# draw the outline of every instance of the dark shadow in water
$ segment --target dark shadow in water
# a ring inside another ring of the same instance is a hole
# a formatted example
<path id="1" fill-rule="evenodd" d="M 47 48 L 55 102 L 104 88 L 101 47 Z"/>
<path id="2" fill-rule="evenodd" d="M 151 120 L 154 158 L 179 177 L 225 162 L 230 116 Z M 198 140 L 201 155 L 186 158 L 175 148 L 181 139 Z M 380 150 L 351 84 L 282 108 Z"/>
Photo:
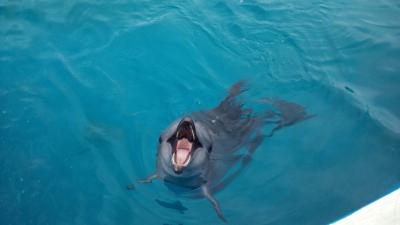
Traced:
<path id="1" fill-rule="evenodd" d="M 160 205 L 166 208 L 175 210 L 176 211 L 180 213 L 180 214 L 184 214 L 184 212 L 188 210 L 185 206 L 184 207 L 180 201 L 168 202 L 157 199 L 155 201 Z"/>

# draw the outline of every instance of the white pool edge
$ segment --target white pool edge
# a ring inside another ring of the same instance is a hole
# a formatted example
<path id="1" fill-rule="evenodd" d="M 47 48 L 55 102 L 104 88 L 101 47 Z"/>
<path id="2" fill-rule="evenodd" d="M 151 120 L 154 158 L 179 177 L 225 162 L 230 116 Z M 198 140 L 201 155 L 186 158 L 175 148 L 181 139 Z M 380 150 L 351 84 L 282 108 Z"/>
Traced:
<path id="1" fill-rule="evenodd" d="M 333 223 L 330 225 L 400 225 L 400 187 L 398 189 L 369 204 L 358 210 L 348 216 Z"/>

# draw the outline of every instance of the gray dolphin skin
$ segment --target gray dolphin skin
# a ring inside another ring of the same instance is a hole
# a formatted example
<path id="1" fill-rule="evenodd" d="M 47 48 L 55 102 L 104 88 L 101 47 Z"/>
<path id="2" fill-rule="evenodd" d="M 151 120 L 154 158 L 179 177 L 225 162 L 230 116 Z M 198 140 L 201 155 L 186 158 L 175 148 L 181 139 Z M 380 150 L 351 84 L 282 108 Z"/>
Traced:
<path id="1" fill-rule="evenodd" d="M 257 102 L 264 104 L 270 104 L 270 108 L 256 115 L 251 108 L 244 108 L 244 103 L 237 98 L 246 90 L 246 81 L 240 81 L 231 86 L 228 94 L 217 107 L 208 111 L 195 112 L 175 121 L 165 130 L 160 134 L 157 156 L 156 171 L 145 179 L 138 179 L 139 183 L 148 183 L 157 178 L 163 181 L 167 186 L 175 190 L 179 189 L 178 193 L 184 197 L 193 198 L 206 197 L 212 205 L 221 220 L 226 221 L 218 202 L 213 194 L 221 190 L 238 176 L 251 160 L 252 155 L 266 137 L 271 137 L 277 130 L 304 120 L 310 117 L 302 106 L 279 99 L 261 99 Z M 268 125 L 272 125 L 271 131 L 264 135 L 263 130 Z"/>

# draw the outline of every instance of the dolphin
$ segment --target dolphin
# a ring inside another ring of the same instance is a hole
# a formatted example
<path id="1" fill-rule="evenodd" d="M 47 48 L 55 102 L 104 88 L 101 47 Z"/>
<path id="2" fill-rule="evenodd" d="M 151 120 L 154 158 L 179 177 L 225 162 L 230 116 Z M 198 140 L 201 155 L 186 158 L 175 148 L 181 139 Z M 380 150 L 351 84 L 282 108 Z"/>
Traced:
<path id="1" fill-rule="evenodd" d="M 160 179 L 172 190 L 185 197 L 194 198 L 205 197 L 210 202 L 221 221 L 226 221 L 224 215 L 214 194 L 222 189 L 236 178 L 240 173 L 250 162 L 253 154 L 266 137 L 271 137 L 273 133 L 282 128 L 299 122 L 311 117 L 302 106 L 279 99 L 264 98 L 257 101 L 263 103 L 269 103 L 272 107 L 259 114 L 254 113 L 252 108 L 244 108 L 244 102 L 238 99 L 247 90 L 245 81 L 239 81 L 231 86 L 227 96 L 221 101 L 217 107 L 207 111 L 200 111 L 192 113 L 176 120 L 160 134 L 157 154 L 156 171 L 145 179 L 137 179 L 141 183 L 148 183 L 155 179 Z M 264 134 L 263 128 L 272 123 L 273 128 L 268 134 Z"/>

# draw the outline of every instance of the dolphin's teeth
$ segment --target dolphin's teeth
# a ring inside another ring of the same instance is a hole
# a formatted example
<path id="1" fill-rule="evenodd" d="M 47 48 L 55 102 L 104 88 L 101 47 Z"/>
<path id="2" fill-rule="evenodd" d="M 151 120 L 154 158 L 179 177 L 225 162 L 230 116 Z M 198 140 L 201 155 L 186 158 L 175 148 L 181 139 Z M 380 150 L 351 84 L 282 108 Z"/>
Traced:
<path id="1" fill-rule="evenodd" d="M 175 157 L 175 153 L 173 153 L 171 160 L 173 165 L 176 165 Z"/>
<path id="2" fill-rule="evenodd" d="M 194 141 L 196 137 L 197 136 L 195 136 L 193 128 L 190 126 L 191 131 L 193 139 Z"/>
<path id="3" fill-rule="evenodd" d="M 174 152 L 171 159 L 171 161 L 174 166 L 175 167 L 180 168 L 178 167 L 182 168 L 180 167 L 185 167 L 190 163 L 191 159 L 191 155 L 189 153 L 188 159 L 187 157 L 183 165 L 178 164 L 175 159 L 176 158 L 176 154 Z"/>
<path id="4" fill-rule="evenodd" d="M 188 158 L 186 160 L 185 164 L 182 166 L 186 167 L 189 163 L 191 159 L 191 155 L 189 154 Z"/>

